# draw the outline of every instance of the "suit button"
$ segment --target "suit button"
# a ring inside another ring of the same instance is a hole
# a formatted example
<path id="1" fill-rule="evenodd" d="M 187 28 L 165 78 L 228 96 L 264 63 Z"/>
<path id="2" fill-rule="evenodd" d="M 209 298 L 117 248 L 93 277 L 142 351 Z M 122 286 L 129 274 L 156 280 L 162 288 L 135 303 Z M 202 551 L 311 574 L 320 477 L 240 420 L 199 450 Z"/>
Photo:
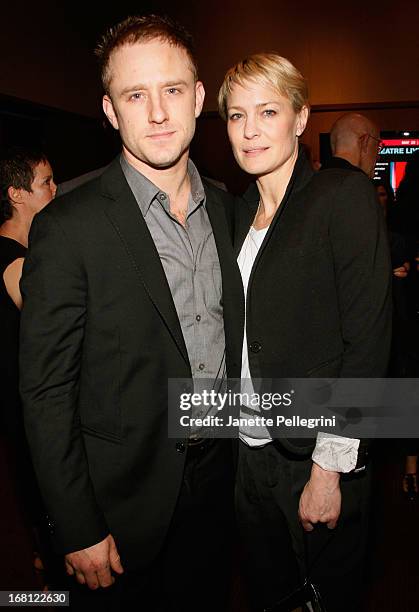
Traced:
<path id="1" fill-rule="evenodd" d="M 255 341 L 251 343 L 249 349 L 250 347 L 251 352 L 256 353 L 257 353 L 262 349 L 262 345 L 257 341 Z"/>
<path id="2" fill-rule="evenodd" d="M 55 532 L 55 525 L 53 521 L 51 520 L 49 516 L 46 516 L 47 526 L 50 534 L 53 535 Z"/>
<path id="3" fill-rule="evenodd" d="M 177 442 L 175 446 L 177 452 L 182 453 L 184 453 L 186 448 L 184 443 L 182 442 Z"/>

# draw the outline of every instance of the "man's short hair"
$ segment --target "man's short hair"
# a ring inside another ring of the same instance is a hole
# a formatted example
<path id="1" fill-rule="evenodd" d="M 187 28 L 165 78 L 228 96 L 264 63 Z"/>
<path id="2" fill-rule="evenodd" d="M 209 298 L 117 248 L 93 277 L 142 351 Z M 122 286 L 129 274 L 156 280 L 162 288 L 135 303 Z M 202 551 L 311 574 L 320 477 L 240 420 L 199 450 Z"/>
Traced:
<path id="1" fill-rule="evenodd" d="M 108 95 L 112 76 L 109 66 L 112 53 L 122 46 L 151 41 L 156 39 L 174 46 L 184 49 L 190 61 L 195 80 L 198 78 L 198 72 L 197 61 L 195 56 L 193 38 L 183 26 L 166 16 L 150 15 L 141 16 L 131 16 L 114 26 L 108 29 L 95 49 L 95 54 L 99 61 L 103 88 Z"/>
<path id="2" fill-rule="evenodd" d="M 305 105 L 309 109 L 307 81 L 289 60 L 275 53 L 258 53 L 250 56 L 239 62 L 229 69 L 226 74 L 218 96 L 218 105 L 220 114 L 224 120 L 227 120 L 227 101 L 234 84 L 243 86 L 247 83 L 251 82 L 271 87 L 281 95 L 285 97 L 290 101 L 295 112 L 299 113 Z"/>
<path id="3" fill-rule="evenodd" d="M 18 189 L 23 189 L 28 192 L 32 192 L 32 184 L 35 178 L 34 173 L 35 168 L 41 163 L 47 163 L 47 158 L 44 153 L 37 149 L 18 147 L 12 147 L 4 154 L 0 160 L 0 185 L 1 191 L 0 214 L 0 226 L 13 216 L 13 205 L 9 198 L 8 192 L 9 186 Z"/>

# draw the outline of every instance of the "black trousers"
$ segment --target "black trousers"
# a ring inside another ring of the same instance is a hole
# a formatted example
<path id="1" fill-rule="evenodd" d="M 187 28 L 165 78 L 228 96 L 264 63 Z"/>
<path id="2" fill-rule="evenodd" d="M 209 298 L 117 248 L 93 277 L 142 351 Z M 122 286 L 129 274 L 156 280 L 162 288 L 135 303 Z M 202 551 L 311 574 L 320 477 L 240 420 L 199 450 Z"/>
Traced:
<path id="1" fill-rule="evenodd" d="M 307 574 L 319 588 L 328 612 L 354 612 L 360 609 L 360 600 L 367 531 L 369 487 L 370 477 L 368 471 L 358 474 L 341 476 L 342 509 L 336 530 L 330 530 L 324 525 L 317 525 L 312 532 L 304 533 L 298 519 L 298 506 L 301 493 L 310 475 L 312 460 L 289 455 L 277 442 L 258 449 L 250 448 L 240 441 L 238 476 L 236 491 L 237 518 L 240 537 L 243 545 L 244 569 L 248 591 L 255 611 L 272 605 L 300 586 Z"/>
<path id="2" fill-rule="evenodd" d="M 183 482 L 177 504 L 163 549 L 154 563 L 146 572 L 130 572 L 127 567 L 123 575 L 117 577 L 114 585 L 110 588 L 91 591 L 84 585 L 78 585 L 73 578 L 67 580 L 67 586 L 70 590 L 70 609 L 76 611 L 98 609 L 102 612 L 131 612 L 135 611 L 144 612 L 222 612 L 228 609 L 230 596 L 234 531 L 234 481 L 232 447 L 231 440 L 213 440 L 203 447 L 188 447 Z"/>

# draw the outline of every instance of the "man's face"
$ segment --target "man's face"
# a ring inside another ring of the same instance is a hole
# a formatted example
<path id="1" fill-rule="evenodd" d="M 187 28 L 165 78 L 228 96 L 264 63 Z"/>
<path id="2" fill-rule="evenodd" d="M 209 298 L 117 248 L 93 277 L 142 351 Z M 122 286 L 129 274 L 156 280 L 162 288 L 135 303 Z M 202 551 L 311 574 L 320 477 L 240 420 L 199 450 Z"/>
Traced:
<path id="1" fill-rule="evenodd" d="M 57 188 L 55 183 L 54 183 L 52 170 L 49 162 L 41 162 L 33 168 L 34 179 L 31 185 L 31 191 L 20 190 L 21 195 L 21 199 L 29 209 L 31 213 L 36 214 L 46 206 L 55 196 Z"/>
<path id="2" fill-rule="evenodd" d="M 124 153 L 130 162 L 141 171 L 147 171 L 147 168 L 162 169 L 176 165 L 182 158 L 188 155 L 189 146 L 194 134 L 196 119 L 201 111 L 205 94 L 202 83 L 195 81 L 189 58 L 185 50 L 159 40 L 124 45 L 112 54 L 109 67 L 111 72 L 110 95 L 105 95 L 103 101 L 104 111 L 114 128 L 119 130 L 123 144 Z"/>

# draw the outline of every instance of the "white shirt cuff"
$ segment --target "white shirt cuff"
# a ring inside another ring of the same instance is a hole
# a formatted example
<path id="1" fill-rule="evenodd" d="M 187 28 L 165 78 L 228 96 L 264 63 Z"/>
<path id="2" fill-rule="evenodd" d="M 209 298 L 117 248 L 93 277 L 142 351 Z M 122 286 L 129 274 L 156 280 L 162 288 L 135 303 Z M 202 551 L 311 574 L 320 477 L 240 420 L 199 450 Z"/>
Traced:
<path id="1" fill-rule="evenodd" d="M 349 438 L 321 432 L 318 432 L 316 446 L 312 455 L 312 460 L 322 468 L 329 471 L 334 471 L 342 473 L 348 473 L 355 469 L 357 463 L 360 440 L 358 439 Z"/>

